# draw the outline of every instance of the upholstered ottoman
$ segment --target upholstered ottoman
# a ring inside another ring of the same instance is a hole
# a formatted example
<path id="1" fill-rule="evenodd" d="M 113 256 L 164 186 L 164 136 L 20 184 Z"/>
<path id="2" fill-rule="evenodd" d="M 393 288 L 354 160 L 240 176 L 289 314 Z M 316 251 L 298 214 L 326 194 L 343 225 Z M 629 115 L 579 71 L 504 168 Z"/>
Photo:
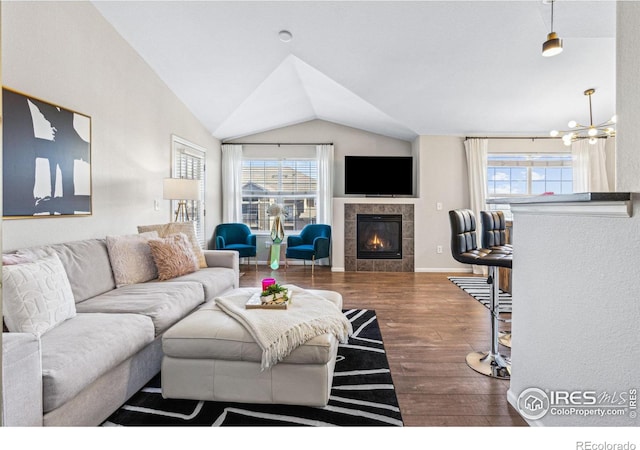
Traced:
<path id="1" fill-rule="evenodd" d="M 261 370 L 262 351 L 245 327 L 213 303 L 208 303 L 180 321 L 164 333 L 162 343 L 164 353 L 161 376 L 163 398 L 173 398 L 253 403 L 288 404 L 315 406 L 324 406 L 328 402 L 339 342 L 333 334 L 324 334 L 311 339 L 291 352 L 286 358 L 268 369 Z M 334 303 L 338 308 L 342 309 L 342 297 L 338 292 L 322 290 L 306 290 Z M 236 291 L 256 292 L 256 289 L 245 288 Z"/>

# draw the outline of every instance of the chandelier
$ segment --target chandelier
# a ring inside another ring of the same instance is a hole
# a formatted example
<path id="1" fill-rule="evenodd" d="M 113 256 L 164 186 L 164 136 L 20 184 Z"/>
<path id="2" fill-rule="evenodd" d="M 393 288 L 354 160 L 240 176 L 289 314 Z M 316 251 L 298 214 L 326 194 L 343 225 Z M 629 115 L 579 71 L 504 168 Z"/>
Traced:
<path id="1" fill-rule="evenodd" d="M 590 120 L 589 125 L 583 125 L 573 120 L 568 123 L 568 128 L 571 130 L 565 131 L 554 130 L 549 133 L 553 137 L 561 136 L 565 146 L 570 146 L 572 142 L 588 139 L 589 144 L 595 144 L 599 138 L 615 137 L 615 128 L 616 118 L 615 114 L 609 121 L 594 125 L 593 122 L 592 103 L 591 96 L 595 93 L 595 89 L 588 89 L 584 91 L 584 95 L 589 97 L 589 108 Z"/>

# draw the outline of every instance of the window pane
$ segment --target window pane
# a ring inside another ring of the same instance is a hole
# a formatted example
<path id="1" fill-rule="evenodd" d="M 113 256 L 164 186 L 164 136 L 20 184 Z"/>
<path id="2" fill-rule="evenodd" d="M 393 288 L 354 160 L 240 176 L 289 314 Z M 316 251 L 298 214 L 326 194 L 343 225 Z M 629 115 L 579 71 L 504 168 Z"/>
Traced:
<path id="1" fill-rule="evenodd" d="M 547 180 L 560 181 L 561 179 L 562 173 L 562 169 L 560 168 L 547 168 L 546 171 L 546 178 Z"/>
<path id="2" fill-rule="evenodd" d="M 545 182 L 544 180 L 542 181 L 532 181 L 532 190 L 531 194 L 536 195 L 542 194 L 546 191 L 545 186 Z"/>
<path id="3" fill-rule="evenodd" d="M 545 180 L 546 176 L 546 168 L 535 167 L 531 169 L 531 176 L 532 181 Z"/>
<path id="4" fill-rule="evenodd" d="M 488 197 L 492 197 L 528 195 L 538 195 L 546 192 L 563 193 L 571 193 L 573 176 L 572 157 L 569 153 L 557 154 L 519 154 L 515 152 L 511 154 L 488 154 L 487 187 Z"/>
<path id="5" fill-rule="evenodd" d="M 512 180 L 525 181 L 527 180 L 527 168 L 525 167 L 518 167 L 516 168 L 512 168 L 511 171 L 511 178 Z"/>
<path id="6" fill-rule="evenodd" d="M 562 183 L 558 181 L 548 181 L 546 184 L 546 190 L 549 192 L 554 192 L 552 193 L 558 194 L 562 192 Z"/>
<path id="7" fill-rule="evenodd" d="M 511 183 L 511 194 L 527 195 L 527 189 L 527 185 L 526 181 L 515 181 Z"/>
<path id="8" fill-rule="evenodd" d="M 494 180 L 495 174 L 495 168 L 491 167 L 487 167 L 487 194 L 490 196 L 494 194 L 495 192 L 495 184 L 493 180 Z"/>
<path id="9" fill-rule="evenodd" d="M 271 203 L 279 203 L 283 205 L 287 214 L 283 224 L 286 231 L 299 231 L 307 224 L 316 222 L 316 195 L 318 171 L 316 160 L 244 160 L 243 164 L 242 181 L 242 202 L 243 220 L 251 229 L 259 231 L 270 231 L 272 219 L 266 211 Z"/>
<path id="10" fill-rule="evenodd" d="M 173 138 L 172 143 L 173 162 L 172 167 L 172 178 L 196 179 L 201 180 L 200 185 L 200 195 L 203 200 L 205 197 L 205 173 L 204 168 L 206 155 L 204 151 L 199 149 L 193 144 L 189 144 Z M 205 201 L 188 200 L 186 204 L 189 219 L 195 223 L 196 237 L 201 247 L 204 247 L 206 239 L 204 231 Z M 178 201 L 171 201 L 172 211 L 175 211 L 178 207 Z"/>
<path id="11" fill-rule="evenodd" d="M 499 181 L 511 180 L 510 179 L 510 169 L 508 168 L 496 168 L 495 171 L 494 180 Z"/>
<path id="12" fill-rule="evenodd" d="M 510 194 L 510 183 L 508 182 L 500 181 L 495 183 L 495 194 L 499 195 L 502 194 Z"/>

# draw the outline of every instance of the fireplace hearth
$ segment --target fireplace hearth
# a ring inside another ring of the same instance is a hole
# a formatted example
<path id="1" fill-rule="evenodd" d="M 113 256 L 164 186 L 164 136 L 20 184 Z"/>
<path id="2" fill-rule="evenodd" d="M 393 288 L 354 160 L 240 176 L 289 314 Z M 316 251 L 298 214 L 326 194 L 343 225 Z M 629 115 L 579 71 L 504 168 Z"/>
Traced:
<path id="1" fill-rule="evenodd" d="M 357 214 L 357 259 L 402 259 L 402 215 L 392 214 Z"/>
<path id="2" fill-rule="evenodd" d="M 366 272 L 414 272 L 414 205 L 410 203 L 397 203 L 393 201 L 376 203 L 345 203 L 344 208 L 345 225 L 344 230 L 344 259 L 345 271 Z M 386 217 L 381 223 L 369 223 L 363 228 L 363 224 L 358 225 L 359 219 L 361 223 L 363 217 L 367 219 L 374 217 Z M 363 239 L 363 232 L 370 235 L 367 239 Z M 393 237 L 389 237 L 389 230 Z"/>

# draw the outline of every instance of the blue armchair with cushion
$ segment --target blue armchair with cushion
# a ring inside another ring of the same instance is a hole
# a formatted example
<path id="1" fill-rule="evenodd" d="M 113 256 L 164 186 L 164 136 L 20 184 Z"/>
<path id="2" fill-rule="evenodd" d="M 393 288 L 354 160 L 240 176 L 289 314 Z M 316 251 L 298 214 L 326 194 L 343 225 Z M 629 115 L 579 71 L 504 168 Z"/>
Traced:
<path id="1" fill-rule="evenodd" d="M 246 257 L 247 258 L 254 257 L 257 271 L 257 259 L 256 254 L 257 250 L 256 241 L 256 235 L 252 234 L 250 229 L 245 223 L 225 223 L 217 225 L 214 231 L 214 237 L 210 245 L 215 245 L 215 249 L 233 250 L 238 251 L 240 258 Z"/>
<path id="2" fill-rule="evenodd" d="M 285 263 L 288 266 L 288 259 L 299 259 L 312 261 L 312 274 L 313 272 L 316 260 L 329 257 L 331 234 L 331 226 L 323 224 L 307 224 L 301 231 L 299 235 L 289 235 L 287 238 L 287 245 Z"/>

